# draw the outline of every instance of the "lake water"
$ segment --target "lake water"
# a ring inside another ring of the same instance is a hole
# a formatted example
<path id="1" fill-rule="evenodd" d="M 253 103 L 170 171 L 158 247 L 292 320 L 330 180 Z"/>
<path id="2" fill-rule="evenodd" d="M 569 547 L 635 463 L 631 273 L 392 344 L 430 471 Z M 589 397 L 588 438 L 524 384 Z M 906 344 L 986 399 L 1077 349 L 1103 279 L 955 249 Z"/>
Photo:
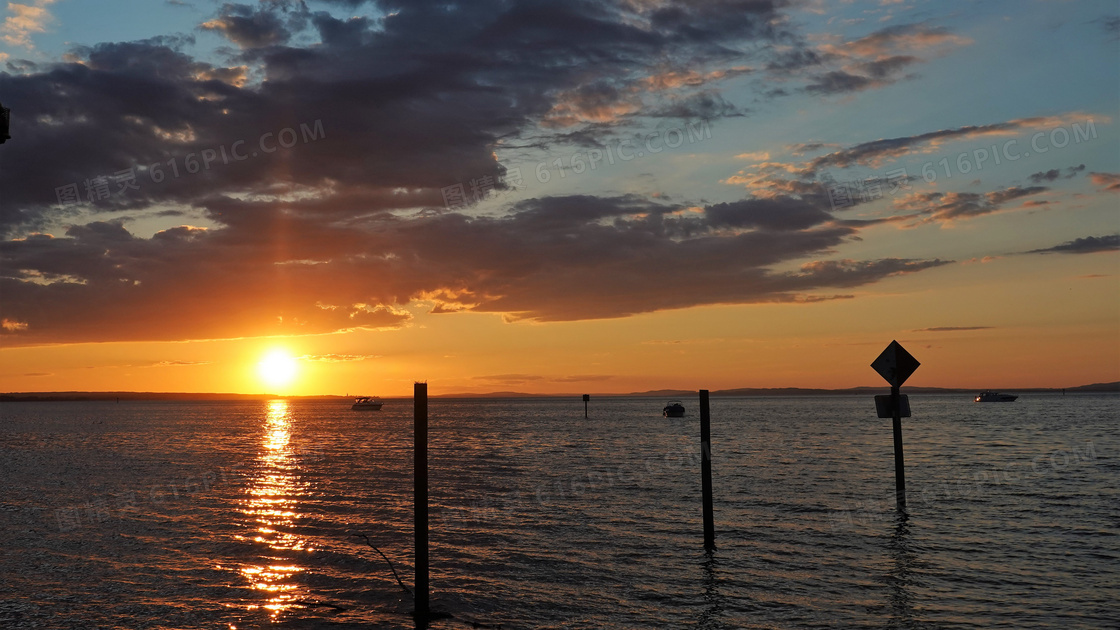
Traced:
<path id="1" fill-rule="evenodd" d="M 1120 628 L 1120 431 L 1120 395 L 1025 395 L 1013 403 L 975 404 L 967 396 L 915 395 L 904 428 L 910 518 L 900 521 L 893 507 L 894 468 L 890 420 L 875 419 L 873 401 L 864 397 L 714 398 L 712 419 L 717 551 L 707 558 L 702 545 L 697 401 L 686 400 L 690 418 L 662 419 L 663 401 L 639 398 L 593 398 L 589 420 L 579 399 L 431 400 L 432 608 L 454 614 L 437 628 Z M 411 600 L 361 533 L 390 558 L 408 586 L 412 580 L 411 400 L 390 400 L 380 412 L 352 412 L 347 402 L 264 402 L 7 403 L 0 405 L 0 532 L 0 628 L 411 628 Z"/>

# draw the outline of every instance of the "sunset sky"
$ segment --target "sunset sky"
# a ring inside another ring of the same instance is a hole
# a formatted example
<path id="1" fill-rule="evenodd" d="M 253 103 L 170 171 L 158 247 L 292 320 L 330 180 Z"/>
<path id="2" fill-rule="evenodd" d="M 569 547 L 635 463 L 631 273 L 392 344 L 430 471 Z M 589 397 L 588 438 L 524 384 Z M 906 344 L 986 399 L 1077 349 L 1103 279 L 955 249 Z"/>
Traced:
<path id="1" fill-rule="evenodd" d="M 837 387 L 884 384 L 867 365 L 895 338 L 923 363 L 907 385 L 979 388 L 1062 387 L 1120 380 L 1120 21 L 1115 0 L 1002 2 L 687 0 L 546 1 L 272 0 L 244 4 L 181 0 L 25 0 L 0 6 L 0 103 L 12 110 L 11 140 L 0 146 L 0 391 L 102 390 L 403 395 L 425 379 L 433 392 L 628 392 L 662 388 Z"/>

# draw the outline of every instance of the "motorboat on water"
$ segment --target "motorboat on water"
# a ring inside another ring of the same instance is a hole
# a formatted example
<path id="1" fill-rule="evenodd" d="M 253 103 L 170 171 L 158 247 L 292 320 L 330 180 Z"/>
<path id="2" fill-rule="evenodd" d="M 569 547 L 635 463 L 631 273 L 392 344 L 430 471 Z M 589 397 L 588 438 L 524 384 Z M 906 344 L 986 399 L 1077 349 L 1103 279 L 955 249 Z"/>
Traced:
<path id="1" fill-rule="evenodd" d="M 685 416 L 685 408 L 680 401 L 671 401 L 663 408 L 663 416 L 671 418 L 679 418 Z"/>
<path id="2" fill-rule="evenodd" d="M 356 397 L 351 408 L 353 410 L 380 410 L 383 405 L 383 401 L 376 396 L 372 397 Z"/>
<path id="3" fill-rule="evenodd" d="M 1016 395 L 1001 394 L 1001 393 L 990 391 L 982 391 L 974 398 L 975 402 L 1011 402 L 1017 399 Z"/>

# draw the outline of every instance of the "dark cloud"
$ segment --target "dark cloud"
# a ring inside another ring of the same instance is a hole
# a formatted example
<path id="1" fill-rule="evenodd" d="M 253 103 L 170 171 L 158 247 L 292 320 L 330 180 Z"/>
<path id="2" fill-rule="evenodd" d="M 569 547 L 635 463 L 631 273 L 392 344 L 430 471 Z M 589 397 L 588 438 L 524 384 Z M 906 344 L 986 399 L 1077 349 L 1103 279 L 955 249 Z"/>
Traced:
<path id="1" fill-rule="evenodd" d="M 826 95 L 858 91 L 879 86 L 879 82 L 874 79 L 841 71 L 832 71 L 817 77 L 803 89 L 810 93 Z"/>
<path id="2" fill-rule="evenodd" d="M 436 312 L 467 310 L 505 314 L 509 318 L 549 321 L 620 317 L 638 313 L 710 304 L 827 300 L 829 289 L 854 287 L 944 264 L 941 260 L 812 260 L 793 272 L 770 271 L 775 264 L 826 255 L 857 233 L 856 228 L 830 224 L 818 208 L 803 200 L 771 199 L 699 208 L 633 196 L 612 197 L 574 196 L 522 200 L 505 215 L 473 217 L 456 212 L 400 217 L 384 214 L 345 224 L 323 223 L 313 214 L 286 210 L 282 202 L 229 202 L 229 227 L 209 230 L 185 226 L 162 231 L 145 240 L 128 233 L 120 223 L 97 222 L 71 228 L 64 239 L 41 235 L 0 244 L 2 306 L 9 344 L 65 341 L 221 338 L 243 334 L 308 334 L 360 328 L 394 327 L 408 323 L 407 305 L 417 299 L 437 304 Z"/>
<path id="3" fill-rule="evenodd" d="M 311 21 L 318 33 L 323 44 L 335 48 L 354 48 L 368 44 L 373 39 L 373 30 L 376 26 L 368 17 L 354 16 L 345 20 L 336 18 L 323 11 L 312 15 Z"/>
<path id="4" fill-rule="evenodd" d="M 898 80 L 894 75 L 906 67 L 922 61 L 919 57 L 908 55 L 897 55 L 856 64 L 852 68 L 853 72 L 838 70 L 825 73 L 815 77 L 803 89 L 811 94 L 826 95 L 854 92 L 883 87 Z"/>
<path id="5" fill-rule="evenodd" d="M 557 117 L 557 108 L 570 104 L 574 107 L 563 141 L 596 124 L 629 124 L 634 116 L 711 118 L 743 114 L 709 84 L 750 71 L 740 66 L 745 54 L 728 43 L 771 37 L 782 2 L 730 1 L 717 3 L 667 2 L 652 6 L 590 2 L 418 1 L 378 3 L 386 18 L 340 18 L 293 3 L 225 4 L 205 28 L 220 31 L 245 49 L 230 68 L 199 61 L 183 52 L 190 38 L 161 37 L 139 42 L 107 43 L 75 51 L 76 62 L 45 65 L 36 73 L 0 76 L 0 94 L 15 113 L 13 149 L 0 153 L 0 186 L 6 193 L 0 216 L 0 233 L 35 230 L 57 212 L 56 188 L 75 183 L 85 199 L 85 182 L 133 168 L 141 188 L 89 203 L 94 211 L 146 208 L 159 203 L 193 204 L 215 193 L 239 195 L 267 188 L 280 172 L 288 187 L 338 191 L 349 198 L 388 198 L 403 188 L 417 198 L 439 198 L 442 186 L 488 176 L 503 184 L 492 153 L 500 141 L 539 147 L 541 123 Z M 241 139 L 250 150 L 262 135 L 321 120 L 327 138 L 296 150 L 234 162 L 228 159 L 190 176 L 164 177 L 148 168 L 184 170 L 186 156 L 228 150 Z M 685 81 L 678 89 L 645 91 L 666 67 L 716 69 Z M 290 46 L 296 35 L 318 34 L 321 43 L 305 47 Z M 249 82 L 251 65 L 266 80 Z M 634 106 L 617 109 L 631 98 Z"/>
<path id="6" fill-rule="evenodd" d="M 983 193 L 961 192 L 947 192 L 917 193 L 896 201 L 896 206 L 916 211 L 922 222 L 945 222 L 976 217 L 996 212 L 1009 202 L 1047 191 L 1049 189 L 1040 185 L 1029 187 L 1014 187 Z"/>
<path id="7" fill-rule="evenodd" d="M 804 199 L 789 197 L 750 199 L 736 202 L 715 204 L 706 208 L 706 215 L 713 226 L 718 227 L 751 228 L 780 231 L 803 230 L 832 220 L 832 216 L 818 205 Z"/>
<path id="8" fill-rule="evenodd" d="M 901 75 L 907 68 L 926 61 L 926 56 L 935 55 L 950 46 L 959 46 L 971 43 L 967 39 L 953 34 L 947 29 L 917 23 L 895 25 L 881 29 L 858 39 L 822 45 L 816 50 L 799 47 L 783 51 L 775 56 L 767 67 L 778 76 L 803 71 L 810 73 L 809 81 L 802 89 L 810 94 L 825 95 L 842 94 L 883 87 L 915 75 Z"/>
<path id="9" fill-rule="evenodd" d="M 1049 253 L 1082 254 L 1120 250 L 1120 233 L 1111 235 L 1082 237 L 1048 248 L 1032 250 L 1026 253 Z"/>
<path id="10" fill-rule="evenodd" d="M 1044 182 L 1050 182 L 1055 181 L 1062 177 L 1062 169 L 1050 169 L 1050 170 L 1034 173 L 1028 176 L 1031 182 L 1037 184 Z M 1069 179 L 1074 177 L 1080 172 L 1084 171 L 1087 167 L 1083 164 L 1065 168 L 1066 173 L 1064 179 Z"/>
<path id="11" fill-rule="evenodd" d="M 860 64 L 858 68 L 872 77 L 878 79 L 884 79 L 902 70 L 909 66 L 922 61 L 920 58 L 910 55 L 896 55 Z"/>
<path id="12" fill-rule="evenodd" d="M 1046 181 L 1055 181 L 1060 177 L 1061 173 L 1060 169 L 1051 169 L 1044 172 L 1039 172 L 1029 175 L 1029 178 L 1032 182 L 1037 184 Z"/>
<path id="13" fill-rule="evenodd" d="M 292 2 L 223 5 L 204 27 L 221 33 L 239 46 L 225 66 L 190 57 L 188 37 L 165 37 L 77 49 L 71 62 L 41 65 L 24 74 L 0 73 L 0 93 L 14 112 L 12 139 L 0 153 L 0 231 L 10 238 L 0 244 L 0 317 L 6 345 L 121 340 L 170 340 L 315 333 L 407 326 L 413 301 L 430 303 L 434 313 L 468 310 L 543 321 L 602 318 L 699 305 L 836 299 L 835 291 L 942 265 L 944 260 L 830 260 L 838 246 L 857 236 L 861 224 L 832 221 L 820 190 L 798 181 L 764 198 L 697 208 L 662 198 L 571 196 L 524 200 L 483 217 L 443 207 L 443 187 L 486 177 L 501 191 L 506 173 L 494 157 L 499 147 L 542 147 L 554 141 L 590 141 L 598 133 L 634 134 L 652 119 L 735 116 L 744 112 L 720 93 L 716 82 L 751 73 L 744 60 L 797 38 L 783 30 L 785 2 L 671 0 L 664 2 L 385 0 L 377 3 L 383 18 L 342 18 Z M 210 229 L 181 224 L 143 239 L 103 214 L 112 211 L 147 217 L 204 216 Z M 59 207 L 56 189 L 73 183 L 84 198 L 101 177 L 131 175 L 139 188 L 118 189 L 84 204 L 80 222 L 73 206 Z M 886 74 L 909 63 L 899 51 L 863 71 Z M 271 136 L 274 147 L 282 130 L 291 130 L 297 146 L 267 153 L 260 139 Z M 74 219 L 62 237 L 34 233 L 36 229 Z M 228 159 L 238 141 L 246 159 Z M 800 261 L 797 271 L 773 271 Z"/>
<path id="14" fill-rule="evenodd" d="M 817 152 L 824 149 L 838 148 L 840 145 L 830 143 L 816 142 L 811 142 L 809 143 L 802 143 L 791 145 L 788 147 L 793 154 L 799 156 L 808 153 Z"/>
<path id="15" fill-rule="evenodd" d="M 253 6 L 241 4 L 224 4 L 217 17 L 201 25 L 202 29 L 220 32 L 232 42 L 243 48 L 253 48 L 283 44 L 289 40 L 292 34 L 275 12 L 268 9 L 268 5 Z"/>
<path id="16" fill-rule="evenodd" d="M 991 326 L 944 326 L 942 327 L 935 327 L 916 329 L 911 332 L 953 332 L 964 331 L 987 330 L 995 328 Z"/>
<path id="17" fill-rule="evenodd" d="M 709 91 L 694 94 L 662 107 L 649 112 L 645 115 L 654 117 L 673 118 L 690 121 L 743 116 L 745 111 L 728 101 L 719 92 Z"/>
<path id="18" fill-rule="evenodd" d="M 809 48 L 798 48 L 784 50 L 774 55 L 772 60 L 766 66 L 768 70 L 778 72 L 788 72 L 805 68 L 819 66 L 828 60 L 834 57 Z"/>
<path id="19" fill-rule="evenodd" d="M 817 261 L 802 265 L 800 274 L 796 276 L 827 287 L 854 287 L 867 284 L 869 278 L 882 278 L 910 273 L 947 264 L 953 262 L 937 259 L 924 261 L 892 258 L 872 261 L 837 260 Z"/>
<path id="20" fill-rule="evenodd" d="M 745 167 L 724 183 L 743 184 L 756 195 L 767 196 L 778 194 L 804 197 L 814 190 L 821 191 L 837 182 L 830 171 L 860 166 L 880 168 L 888 163 L 916 153 L 921 153 L 951 141 L 992 137 L 1005 137 L 1034 129 L 1070 126 L 1075 136 L 1094 133 L 1092 119 L 1085 115 L 1076 113 L 1059 116 L 1022 118 L 993 124 L 945 129 L 914 135 L 863 142 L 800 162 L 769 161 Z M 996 192 L 981 196 L 969 192 L 945 198 L 957 208 L 947 207 L 948 215 L 982 214 L 992 210 L 992 204 L 1004 203 L 1003 193 Z M 974 149 L 970 156 L 978 166 L 985 161 L 998 159 L 997 151 L 1002 151 L 1011 162 L 1025 155 L 1014 146 L 1018 139 L 1011 139 Z M 886 172 L 879 179 L 882 185 L 894 187 L 919 179 L 918 175 L 905 173 L 904 168 Z M 1120 191 L 1120 175 L 1104 173 L 1090 173 L 1093 183 L 1107 190 Z M 788 150 L 795 156 L 816 153 L 825 148 L 833 149 L 839 145 L 811 142 L 791 145 Z M 1061 174 L 1059 170 L 1030 175 L 1033 183 L 1055 179 Z M 1007 193 L 1020 195 L 1041 192 L 1045 188 L 1030 186 Z M 1066 168 L 1067 179 L 1085 170 L 1085 164 Z M 926 203 L 940 197 L 943 193 L 936 193 L 917 200 Z M 849 207 L 867 201 L 853 199 Z M 1043 205 L 1047 201 L 1033 201 L 1032 205 Z M 904 216 L 889 220 L 905 220 Z M 841 182 L 841 191 L 848 184 Z"/>
<path id="21" fill-rule="evenodd" d="M 1031 117 L 984 125 L 976 125 L 938 130 L 921 134 L 865 142 L 818 157 L 800 166 L 799 175 L 803 177 L 813 177 L 822 169 L 830 167 L 844 168 L 857 165 L 877 166 L 886 160 L 900 157 L 923 145 L 935 145 L 953 140 L 980 138 L 990 136 L 1005 136 L 1031 129 L 1061 126 L 1073 122 L 1060 117 Z M 1086 122 L 1082 119 L 1073 124 Z"/>
<path id="22" fill-rule="evenodd" d="M 1100 23 L 1105 32 L 1110 35 L 1112 40 L 1120 39 L 1120 16 L 1103 16 L 1095 20 Z"/>
<path id="23" fill-rule="evenodd" d="M 712 42 L 719 43 L 748 36 L 764 36 L 773 34 L 773 18 L 779 9 L 789 3 L 784 0 L 671 0 L 654 9 L 649 17 L 653 27 L 669 35 L 676 42 Z"/>

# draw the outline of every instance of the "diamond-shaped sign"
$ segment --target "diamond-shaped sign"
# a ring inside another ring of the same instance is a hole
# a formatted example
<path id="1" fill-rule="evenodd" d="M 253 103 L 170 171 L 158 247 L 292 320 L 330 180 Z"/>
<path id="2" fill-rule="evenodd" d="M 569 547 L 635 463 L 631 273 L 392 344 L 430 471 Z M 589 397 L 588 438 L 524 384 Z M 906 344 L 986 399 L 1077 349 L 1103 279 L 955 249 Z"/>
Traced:
<path id="1" fill-rule="evenodd" d="M 871 365 L 892 387 L 900 387 L 921 364 L 896 341 L 892 341 L 888 346 Z"/>

